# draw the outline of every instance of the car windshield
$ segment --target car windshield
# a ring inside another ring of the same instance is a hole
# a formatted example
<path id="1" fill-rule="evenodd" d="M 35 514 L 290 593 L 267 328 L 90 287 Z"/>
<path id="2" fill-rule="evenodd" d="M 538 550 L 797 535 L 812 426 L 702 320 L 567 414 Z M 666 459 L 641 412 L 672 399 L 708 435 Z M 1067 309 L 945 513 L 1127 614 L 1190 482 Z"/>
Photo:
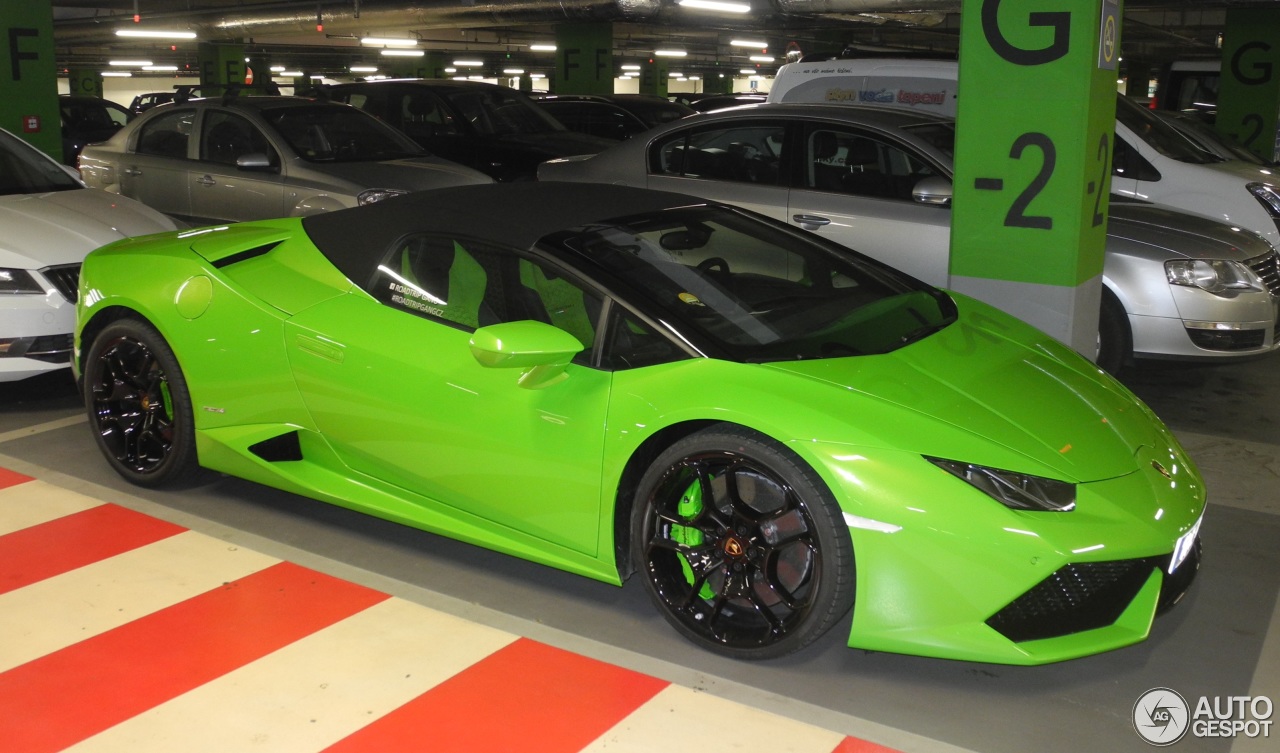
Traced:
<path id="1" fill-rule="evenodd" d="M 868 355 L 890 352 L 941 329 L 956 320 L 956 306 L 945 293 L 863 257 L 823 245 L 725 208 L 691 206 L 577 229 L 547 237 L 543 243 L 569 249 L 632 285 L 678 333 L 686 327 L 741 362 L 763 362 Z"/>
<path id="2" fill-rule="evenodd" d="M 422 148 L 372 116 L 356 108 L 345 105 L 306 105 L 268 108 L 262 111 L 263 117 L 288 143 L 302 159 L 312 162 L 345 162 L 378 161 L 425 154 Z"/>
<path id="3" fill-rule="evenodd" d="M 444 89 L 440 93 L 472 126 L 480 134 L 496 136 L 516 135 L 553 132 L 566 130 L 559 122 L 517 92 L 501 87 Z"/>
<path id="4" fill-rule="evenodd" d="M 1217 161 L 1214 156 L 1193 144 L 1173 127 L 1163 121 L 1148 109 L 1121 95 L 1117 99 L 1116 116 L 1118 121 L 1160 154 L 1181 162 L 1196 164 L 1204 164 Z"/>
<path id="5" fill-rule="evenodd" d="M 0 131 L 0 195 L 30 194 L 79 189 L 84 187 L 66 172 L 60 165 L 27 143 L 4 131 Z"/>

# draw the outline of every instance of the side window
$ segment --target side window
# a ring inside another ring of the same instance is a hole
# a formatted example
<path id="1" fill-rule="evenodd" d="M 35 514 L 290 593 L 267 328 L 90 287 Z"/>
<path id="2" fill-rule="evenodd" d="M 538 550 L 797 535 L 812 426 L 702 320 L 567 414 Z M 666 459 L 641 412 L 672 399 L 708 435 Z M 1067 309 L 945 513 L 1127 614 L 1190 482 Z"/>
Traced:
<path id="1" fill-rule="evenodd" d="M 589 363 L 603 298 L 559 274 L 555 269 L 510 250 L 477 242 L 434 235 L 415 235 L 397 243 L 381 264 L 369 292 L 382 303 L 414 315 L 435 319 L 466 330 L 507 321 L 534 320 L 551 324 L 575 336 L 585 347 L 574 361 Z"/>
<path id="2" fill-rule="evenodd" d="M 929 163 L 894 143 L 870 134 L 832 129 L 816 128 L 810 131 L 806 139 L 806 164 L 805 187 L 817 190 L 896 200 L 911 201 L 913 188 L 918 181 L 936 173 Z"/>
<path id="3" fill-rule="evenodd" d="M 409 136 L 418 141 L 440 135 L 453 134 L 456 130 L 453 119 L 435 95 L 426 91 L 413 91 L 400 96 L 400 128 Z"/>
<path id="4" fill-rule="evenodd" d="M 1135 149 L 1116 133 L 1113 150 L 1113 176 L 1143 181 L 1161 181 L 1161 173 Z"/>
<path id="5" fill-rule="evenodd" d="M 753 123 L 720 128 L 681 131 L 655 143 L 650 154 L 650 174 L 767 184 L 777 184 L 786 126 L 780 123 Z"/>
<path id="6" fill-rule="evenodd" d="M 620 306 L 614 306 L 607 328 L 601 364 L 604 369 L 615 370 L 637 368 L 685 359 L 689 356 L 668 339 L 631 315 Z"/>
<path id="7" fill-rule="evenodd" d="M 140 128 L 136 144 L 136 153 L 175 158 L 186 158 L 188 142 L 193 129 L 195 110 L 185 109 L 168 112 L 149 121 Z"/>
<path id="8" fill-rule="evenodd" d="M 248 120 L 236 114 L 221 111 L 207 110 L 203 122 L 203 132 L 200 148 L 200 158 L 204 160 L 234 166 L 238 158 L 247 154 L 257 153 L 266 155 L 274 167 L 279 165 L 278 155 L 262 133 Z"/>

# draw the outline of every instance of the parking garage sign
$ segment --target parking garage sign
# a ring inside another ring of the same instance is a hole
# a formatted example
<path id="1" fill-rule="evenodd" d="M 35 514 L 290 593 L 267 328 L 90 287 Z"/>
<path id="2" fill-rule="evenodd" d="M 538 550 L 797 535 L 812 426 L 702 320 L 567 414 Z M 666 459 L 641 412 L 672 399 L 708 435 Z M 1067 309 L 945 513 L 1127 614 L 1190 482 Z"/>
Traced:
<path id="1" fill-rule="evenodd" d="M 1102 5 L 1099 40 L 1098 68 L 1106 70 L 1114 70 L 1118 69 L 1119 49 L 1119 3 L 1114 0 L 1103 0 Z"/>

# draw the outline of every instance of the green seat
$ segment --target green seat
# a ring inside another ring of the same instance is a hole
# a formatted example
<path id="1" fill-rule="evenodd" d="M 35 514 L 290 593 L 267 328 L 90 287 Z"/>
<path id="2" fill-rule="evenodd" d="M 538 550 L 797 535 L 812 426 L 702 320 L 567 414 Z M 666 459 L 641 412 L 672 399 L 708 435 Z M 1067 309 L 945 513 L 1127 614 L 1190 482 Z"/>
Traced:
<path id="1" fill-rule="evenodd" d="M 550 323 L 574 336 L 588 349 L 592 347 L 595 335 L 593 318 L 585 305 L 585 298 L 581 289 L 561 277 L 549 277 L 542 267 L 527 260 L 520 259 L 520 280 L 522 285 L 536 294 L 545 310 Z"/>

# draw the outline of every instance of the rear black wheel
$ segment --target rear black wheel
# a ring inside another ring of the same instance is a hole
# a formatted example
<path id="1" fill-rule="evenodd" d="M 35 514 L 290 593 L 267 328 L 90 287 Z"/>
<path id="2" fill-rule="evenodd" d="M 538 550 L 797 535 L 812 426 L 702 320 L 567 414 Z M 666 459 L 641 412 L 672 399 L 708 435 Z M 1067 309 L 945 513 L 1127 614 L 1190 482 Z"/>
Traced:
<path id="1" fill-rule="evenodd" d="M 854 567 L 852 545 L 838 505 L 815 472 L 777 442 L 738 426 L 707 429 L 677 442 L 654 461 L 641 482 L 632 515 L 633 565 L 642 575 L 649 594 L 669 622 L 682 634 L 708 649 L 736 658 L 761 659 L 781 656 L 804 647 L 824 633 L 851 608 L 854 600 Z"/>
<path id="2" fill-rule="evenodd" d="M 1118 375 L 1132 359 L 1132 340 L 1127 314 L 1119 300 L 1107 289 L 1103 287 L 1099 319 L 1098 352 L 1095 362 L 1102 369 L 1112 375 Z"/>
<path id="3" fill-rule="evenodd" d="M 151 325 L 136 319 L 123 319 L 108 325 L 91 341 L 84 365 L 84 394 L 90 423 L 99 447 L 113 468 L 131 483 L 151 487 L 186 484 L 204 480 L 207 475 L 198 467 L 191 403 L 184 376 L 172 351 L 162 337 Z"/>

